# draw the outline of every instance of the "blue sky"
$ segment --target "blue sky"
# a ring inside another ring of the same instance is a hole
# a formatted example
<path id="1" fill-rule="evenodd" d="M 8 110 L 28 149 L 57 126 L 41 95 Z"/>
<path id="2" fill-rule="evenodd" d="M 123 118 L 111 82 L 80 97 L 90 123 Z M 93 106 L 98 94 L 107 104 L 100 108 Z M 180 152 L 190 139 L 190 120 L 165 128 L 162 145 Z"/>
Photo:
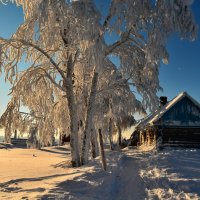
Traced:
<path id="1" fill-rule="evenodd" d="M 197 40 L 193 42 L 185 40 L 181 40 L 176 36 L 178 35 L 174 35 L 168 40 L 167 47 L 170 56 L 170 60 L 168 65 L 161 65 L 160 74 L 160 83 L 164 90 L 164 92 L 158 94 L 168 96 L 170 100 L 175 96 L 182 91 L 186 91 L 197 100 L 200 102 L 200 29 L 199 31 Z M 197 24 L 200 26 L 200 1 L 196 0 L 192 6 L 193 13 L 194 13 Z"/>
<path id="2" fill-rule="evenodd" d="M 23 15 L 22 10 L 20 7 L 16 7 L 14 4 L 4 5 L 0 4 L 0 36 L 3 37 L 8 38 L 16 31 L 18 26 L 23 22 Z M 0 75 L 0 115 L 3 113 L 6 108 L 8 102 L 10 98 L 8 96 L 10 85 L 7 83 L 5 83 L 3 73 L 1 77 Z"/>
<path id="3" fill-rule="evenodd" d="M 170 61 L 168 65 L 161 65 L 160 72 L 160 83 L 164 90 L 157 95 L 163 95 L 168 96 L 168 99 L 171 99 L 183 91 L 186 91 L 198 101 L 200 102 L 200 32 L 196 41 L 192 42 L 184 40 L 180 40 L 177 35 L 173 35 L 169 40 L 167 44 L 167 48 L 170 56 Z M 8 4 L 7 6 L 0 4 L 0 36 L 8 38 L 11 34 L 15 32 L 19 24 L 22 23 L 23 19 L 22 9 L 19 7 L 17 7 L 13 4 Z M 5 84 L 3 75 L 0 78 L 0 116 L 6 108 L 9 98 L 7 95 L 9 92 L 9 84 Z M 197 23 L 200 24 L 200 1 L 196 0 L 192 6 Z"/>

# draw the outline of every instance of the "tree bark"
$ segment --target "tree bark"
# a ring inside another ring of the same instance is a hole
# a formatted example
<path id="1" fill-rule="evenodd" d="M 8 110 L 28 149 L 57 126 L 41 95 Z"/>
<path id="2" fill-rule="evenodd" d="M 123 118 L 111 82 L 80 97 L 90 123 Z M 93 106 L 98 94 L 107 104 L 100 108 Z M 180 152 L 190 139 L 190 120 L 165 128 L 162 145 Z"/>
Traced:
<path id="1" fill-rule="evenodd" d="M 98 156 L 98 148 L 97 139 L 96 130 L 95 129 L 91 129 L 91 149 L 92 157 L 95 158 Z"/>
<path id="2" fill-rule="evenodd" d="M 107 165 L 105 155 L 103 143 L 103 139 L 101 131 L 101 129 L 98 130 L 99 140 L 99 146 L 101 154 L 101 158 L 102 166 L 105 171 L 107 170 Z"/>
<path id="3" fill-rule="evenodd" d="M 74 69 L 72 61 L 72 57 L 70 56 L 67 67 L 67 77 L 65 81 L 64 79 L 64 85 L 66 89 L 66 94 L 69 112 L 70 122 L 70 139 L 71 159 L 71 163 L 73 167 L 77 167 L 80 166 L 80 157 L 78 145 L 78 128 L 77 121 L 78 123 L 77 111 L 73 89 L 73 81 L 72 83 L 73 69 Z"/>
<path id="4" fill-rule="evenodd" d="M 11 143 L 11 135 L 9 131 L 10 130 L 5 130 L 5 136 L 4 143 Z"/>
<path id="5" fill-rule="evenodd" d="M 29 137 L 27 141 L 27 148 L 37 148 L 38 147 L 37 134 L 38 128 L 36 127 L 30 127 L 29 133 Z"/>
<path id="6" fill-rule="evenodd" d="M 11 106 L 10 110 L 9 108 L 8 118 L 8 122 L 6 127 L 5 128 L 5 136 L 4 143 L 11 143 L 11 139 L 12 131 L 11 127 L 12 119 L 12 113 L 11 115 L 12 109 L 14 107 Z"/>
<path id="7" fill-rule="evenodd" d="M 94 109 L 95 100 L 97 87 L 98 77 L 98 73 L 94 72 L 94 74 L 93 76 L 91 90 L 88 102 L 88 105 L 86 115 L 85 130 L 84 128 L 83 137 L 82 151 L 81 156 L 81 164 L 83 165 L 87 163 L 88 162 L 89 152 L 90 139 L 91 135 L 92 120 Z"/>

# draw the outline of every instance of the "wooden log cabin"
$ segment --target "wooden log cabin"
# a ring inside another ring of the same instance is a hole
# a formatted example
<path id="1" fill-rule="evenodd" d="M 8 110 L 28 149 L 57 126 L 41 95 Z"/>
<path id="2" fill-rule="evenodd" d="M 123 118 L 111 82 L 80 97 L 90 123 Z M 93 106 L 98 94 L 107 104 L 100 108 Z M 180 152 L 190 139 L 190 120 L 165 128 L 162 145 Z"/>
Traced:
<path id="1" fill-rule="evenodd" d="M 136 131 L 135 132 L 138 136 L 138 146 L 144 143 L 151 144 L 158 141 L 164 146 L 168 145 L 173 146 L 200 146 L 200 104 L 194 99 L 186 92 L 182 92 L 175 98 L 168 102 L 166 97 L 160 97 L 160 107 L 157 111 L 141 121 L 136 127 Z"/>

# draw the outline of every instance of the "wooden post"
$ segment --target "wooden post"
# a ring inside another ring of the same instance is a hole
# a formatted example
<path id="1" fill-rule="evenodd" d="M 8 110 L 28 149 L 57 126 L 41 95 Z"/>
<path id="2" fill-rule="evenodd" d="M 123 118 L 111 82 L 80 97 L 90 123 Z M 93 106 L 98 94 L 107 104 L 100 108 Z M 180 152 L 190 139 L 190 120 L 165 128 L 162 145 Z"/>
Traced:
<path id="1" fill-rule="evenodd" d="M 113 144 L 112 140 L 113 130 L 113 122 L 111 117 L 109 120 L 109 140 L 110 146 L 110 150 L 113 150 Z"/>
<path id="2" fill-rule="evenodd" d="M 101 129 L 98 129 L 99 141 L 99 143 L 101 155 L 102 166 L 105 171 L 106 171 L 107 168 L 105 155 L 103 143 L 103 139 L 101 131 Z"/>

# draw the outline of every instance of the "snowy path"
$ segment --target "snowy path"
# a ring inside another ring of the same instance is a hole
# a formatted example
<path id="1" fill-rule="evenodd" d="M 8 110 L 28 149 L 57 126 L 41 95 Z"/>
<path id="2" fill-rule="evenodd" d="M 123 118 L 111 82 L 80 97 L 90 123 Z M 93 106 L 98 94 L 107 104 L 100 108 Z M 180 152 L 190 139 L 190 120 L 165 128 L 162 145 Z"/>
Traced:
<path id="1" fill-rule="evenodd" d="M 145 195 L 146 196 L 144 192 L 145 190 L 143 182 L 139 175 L 139 165 L 136 159 L 132 157 L 126 156 L 124 155 L 121 159 L 119 165 L 119 167 L 116 173 L 112 182 L 110 194 L 112 195 L 107 199 L 124 200 L 124 199 L 128 200 L 140 200 L 145 199 Z"/>
<path id="2" fill-rule="evenodd" d="M 129 155 L 124 152 L 110 152 L 110 151 L 106 153 L 108 164 L 108 171 L 104 172 L 99 164 L 98 159 L 91 164 L 95 165 L 93 173 L 85 171 L 83 175 L 71 180 L 67 180 L 61 183 L 55 188 L 47 195 L 43 196 L 43 199 L 54 198 L 55 196 L 59 199 L 82 200 L 144 200 L 146 196 L 143 180 L 139 177 L 140 167 L 140 160 L 136 157 Z M 80 171 L 84 171 L 83 167 Z M 132 150 L 129 152 L 133 152 Z"/>

